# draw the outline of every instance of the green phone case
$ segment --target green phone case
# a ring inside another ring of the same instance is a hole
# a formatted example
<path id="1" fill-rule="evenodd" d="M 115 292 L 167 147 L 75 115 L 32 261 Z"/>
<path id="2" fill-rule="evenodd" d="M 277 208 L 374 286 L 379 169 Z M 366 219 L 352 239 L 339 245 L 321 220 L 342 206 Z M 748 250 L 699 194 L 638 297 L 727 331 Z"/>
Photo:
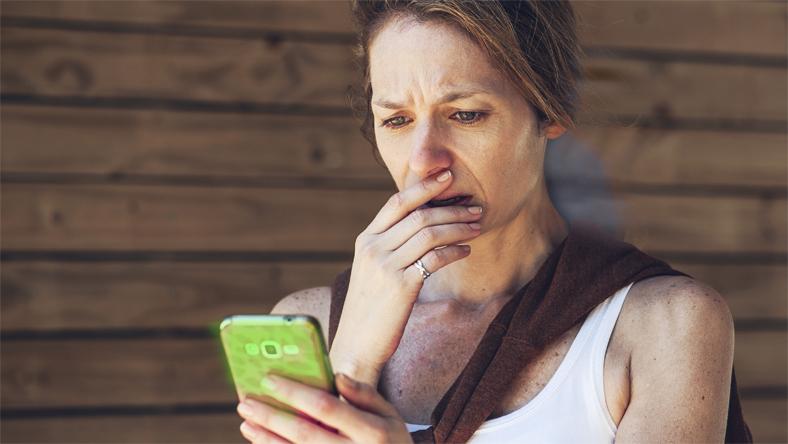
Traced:
<path id="1" fill-rule="evenodd" d="M 224 318 L 219 327 L 222 344 L 239 400 L 243 400 L 247 396 L 296 414 L 300 413 L 271 397 L 268 391 L 261 383 L 263 376 L 268 373 L 280 375 L 327 391 L 337 395 L 333 374 L 319 322 L 314 317 L 306 315 L 237 315 Z"/>

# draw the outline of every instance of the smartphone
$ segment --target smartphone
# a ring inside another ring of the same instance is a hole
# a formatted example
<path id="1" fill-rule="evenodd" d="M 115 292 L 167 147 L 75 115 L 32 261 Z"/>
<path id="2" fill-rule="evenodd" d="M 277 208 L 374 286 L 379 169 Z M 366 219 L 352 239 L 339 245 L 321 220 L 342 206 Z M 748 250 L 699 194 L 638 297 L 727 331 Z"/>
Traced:
<path id="1" fill-rule="evenodd" d="M 238 396 L 241 401 L 248 397 L 301 416 L 305 416 L 288 405 L 276 400 L 261 383 L 263 376 L 269 373 L 280 375 L 329 392 L 338 396 L 327 350 L 319 322 L 311 315 L 237 315 L 226 317 L 219 326 L 219 333 L 226 358 Z"/>

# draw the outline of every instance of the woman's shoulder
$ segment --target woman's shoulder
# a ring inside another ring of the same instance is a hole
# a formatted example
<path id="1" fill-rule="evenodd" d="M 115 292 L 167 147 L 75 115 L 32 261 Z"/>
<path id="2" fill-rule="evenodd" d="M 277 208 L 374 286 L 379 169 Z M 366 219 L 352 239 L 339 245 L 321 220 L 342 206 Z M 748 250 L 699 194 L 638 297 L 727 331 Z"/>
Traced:
<path id="1" fill-rule="evenodd" d="M 657 321 L 678 316 L 715 316 L 732 318 L 725 298 L 709 285 L 696 279 L 686 276 L 658 276 L 638 281 L 632 286 L 625 300 L 625 306 L 632 315 L 637 317 L 642 321 L 648 320 Z"/>
<path id="2" fill-rule="evenodd" d="M 684 428 L 697 427 L 714 422 L 714 427 L 724 427 L 732 374 L 734 339 L 733 320 L 725 299 L 711 286 L 686 276 L 659 276 L 640 281 L 633 285 L 625 300 L 619 320 L 624 328 L 630 354 L 627 361 L 630 393 L 617 437 L 628 436 L 646 424 L 654 423 L 653 418 L 683 418 Z"/>
<path id="3" fill-rule="evenodd" d="M 656 338 L 664 338 L 678 346 L 684 345 L 693 346 L 687 338 L 708 329 L 733 339 L 733 318 L 725 298 L 708 284 L 687 276 L 657 276 L 636 282 L 630 289 L 620 313 L 616 328 L 622 328 L 630 353 L 654 348 Z M 683 342 L 677 338 L 684 338 Z"/>
<path id="4" fill-rule="evenodd" d="M 331 287 L 325 286 L 323 287 L 314 287 L 301 290 L 291 293 L 280 300 L 272 309 L 271 314 L 306 314 L 315 317 L 320 323 L 324 338 L 328 338 L 328 328 L 331 297 Z"/>

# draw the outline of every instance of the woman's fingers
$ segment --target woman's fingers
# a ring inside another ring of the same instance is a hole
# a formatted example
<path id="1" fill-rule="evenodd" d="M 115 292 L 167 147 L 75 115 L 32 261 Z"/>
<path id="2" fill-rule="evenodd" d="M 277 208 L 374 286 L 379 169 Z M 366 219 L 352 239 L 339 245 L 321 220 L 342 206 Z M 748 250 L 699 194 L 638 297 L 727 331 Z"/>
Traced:
<path id="1" fill-rule="evenodd" d="M 251 442 L 255 444 L 267 443 L 282 444 L 291 444 L 291 442 L 249 421 L 245 421 L 240 425 L 240 430 L 243 436 Z"/>
<path id="2" fill-rule="evenodd" d="M 362 410 L 357 409 L 346 403 L 330 393 L 287 378 L 269 375 L 270 379 L 276 384 L 272 396 L 320 422 L 341 432 L 355 441 L 363 441 L 363 437 L 372 429 L 378 428 L 380 420 Z"/>
<path id="3" fill-rule="evenodd" d="M 402 246 L 390 254 L 389 263 L 392 267 L 399 269 L 405 269 L 421 258 L 425 266 L 429 272 L 434 272 L 446 265 L 463 257 L 467 256 L 465 249 L 455 244 L 472 239 L 480 234 L 480 229 L 467 223 L 456 223 L 425 227 L 413 236 Z M 416 273 L 421 280 L 420 273 Z"/>
<path id="4" fill-rule="evenodd" d="M 471 251 L 470 245 L 453 245 L 448 247 L 433 250 L 427 253 L 422 259 L 422 263 L 427 272 L 433 273 L 451 263 L 467 257 Z M 406 267 L 404 272 L 409 280 L 423 281 L 424 279 L 420 269 L 415 265 L 415 261 Z"/>
<path id="5" fill-rule="evenodd" d="M 338 389 L 341 395 L 351 404 L 363 410 L 374 413 L 381 416 L 392 418 L 399 418 L 399 414 L 396 410 L 393 405 L 383 398 L 378 391 L 368 384 L 357 381 L 342 373 L 338 373 L 336 379 Z"/>
<path id="6" fill-rule="evenodd" d="M 438 195 L 447 188 L 451 182 L 452 176 L 450 170 L 446 170 L 431 177 L 421 181 L 393 195 L 389 199 L 366 229 L 365 232 L 371 234 L 379 234 L 384 232 L 400 221 L 408 214 Z"/>
<path id="7" fill-rule="evenodd" d="M 279 400 L 306 414 L 309 418 L 303 418 L 261 403 L 253 402 L 251 412 L 243 411 L 239 404 L 239 414 L 250 422 L 252 427 L 242 428 L 242 434 L 255 443 L 269 440 L 280 443 L 284 440 L 300 443 L 319 442 L 323 443 L 356 442 L 410 442 L 410 436 L 404 422 L 392 404 L 387 401 L 370 385 L 358 382 L 344 375 L 337 374 L 337 388 L 347 402 L 343 401 L 327 392 L 283 377 L 273 377 L 275 383 L 273 395 Z M 259 430 L 257 435 L 251 436 L 248 430 L 258 425 L 266 434 Z M 318 421 L 326 426 L 336 428 L 336 433 L 311 422 Z"/>
<path id="8" fill-rule="evenodd" d="M 251 412 L 246 412 L 239 405 L 238 412 L 244 419 L 265 430 L 268 434 L 258 434 L 253 437 L 252 443 L 264 442 L 270 438 L 270 433 L 295 443 L 346 443 L 347 440 L 306 419 L 260 402 L 247 400 L 241 404 L 250 407 Z M 248 430 L 241 430 L 245 437 Z"/>
<path id="9" fill-rule="evenodd" d="M 355 442 L 392 442 L 413 443 L 405 423 L 394 406 L 390 403 L 371 385 L 357 381 L 344 374 L 337 374 L 337 387 L 341 395 L 351 404 L 366 412 L 373 414 L 376 421 L 366 428 L 366 433 L 361 433 L 352 437 Z"/>
<path id="10" fill-rule="evenodd" d="M 400 247 L 412 237 L 426 227 L 462 222 L 470 223 L 476 221 L 481 218 L 482 207 L 469 207 L 457 205 L 442 207 L 416 209 L 401 221 L 386 232 L 380 235 L 377 241 L 378 245 L 384 250 L 393 251 Z M 479 210 L 473 213 L 474 208 Z M 426 253 L 426 248 L 425 250 L 422 254 Z"/>
<path id="11" fill-rule="evenodd" d="M 467 256 L 469 252 L 466 248 L 451 245 L 469 240 L 479 235 L 479 230 L 470 225 L 481 218 L 481 207 L 467 207 L 458 205 L 430 208 L 419 208 L 443 191 L 451 180 L 450 171 L 446 170 L 442 173 L 420 182 L 393 196 L 384 206 L 365 232 L 369 236 L 365 239 L 368 247 L 375 246 L 370 250 L 388 254 L 384 262 L 393 269 L 404 270 L 421 257 L 425 265 L 429 262 L 429 271 L 433 272 L 446 265 Z M 444 182 L 437 181 L 443 173 L 450 173 Z M 405 271 L 421 279 L 420 274 L 416 268 L 415 272 Z"/>

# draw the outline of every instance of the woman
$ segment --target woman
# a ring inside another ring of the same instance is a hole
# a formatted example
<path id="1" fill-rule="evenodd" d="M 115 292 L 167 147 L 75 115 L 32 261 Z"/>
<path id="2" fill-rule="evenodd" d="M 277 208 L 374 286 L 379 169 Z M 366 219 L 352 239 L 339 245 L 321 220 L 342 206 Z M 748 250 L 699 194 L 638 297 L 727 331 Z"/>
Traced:
<path id="1" fill-rule="evenodd" d="M 410 432 L 426 427 L 436 406 L 466 365 L 491 322 L 518 290 L 526 286 L 571 230 L 548 198 L 543 169 L 546 143 L 573 126 L 578 84 L 581 70 L 572 9 L 567 2 L 531 2 L 393 1 L 352 3 L 360 38 L 358 55 L 366 70 L 365 122 L 361 130 L 377 150 L 400 191 L 390 198 L 356 241 L 354 260 L 330 354 L 342 400 L 284 378 L 274 378 L 282 399 L 334 430 L 257 403 L 238 411 L 244 419 L 242 434 L 252 442 L 410 442 Z M 505 442 L 520 433 L 535 442 L 576 440 L 593 441 L 718 442 L 725 438 L 733 357 L 733 323 L 725 300 L 711 288 L 686 276 L 659 276 L 632 283 L 616 292 L 585 319 L 548 344 L 517 378 L 472 440 Z M 319 319 L 327 337 L 332 293 L 330 286 L 295 292 L 278 303 L 273 313 L 308 313 Z M 589 369 L 605 387 L 598 392 L 583 382 L 584 355 Z M 578 427 L 549 427 L 552 420 L 564 414 L 579 418 Z M 550 400 L 539 396 L 546 385 L 552 391 Z M 573 380 L 580 395 L 565 391 Z M 559 371 L 563 382 L 547 385 Z M 573 366 L 562 365 L 571 349 Z M 602 354 L 599 362 L 590 359 L 596 349 Z"/>

